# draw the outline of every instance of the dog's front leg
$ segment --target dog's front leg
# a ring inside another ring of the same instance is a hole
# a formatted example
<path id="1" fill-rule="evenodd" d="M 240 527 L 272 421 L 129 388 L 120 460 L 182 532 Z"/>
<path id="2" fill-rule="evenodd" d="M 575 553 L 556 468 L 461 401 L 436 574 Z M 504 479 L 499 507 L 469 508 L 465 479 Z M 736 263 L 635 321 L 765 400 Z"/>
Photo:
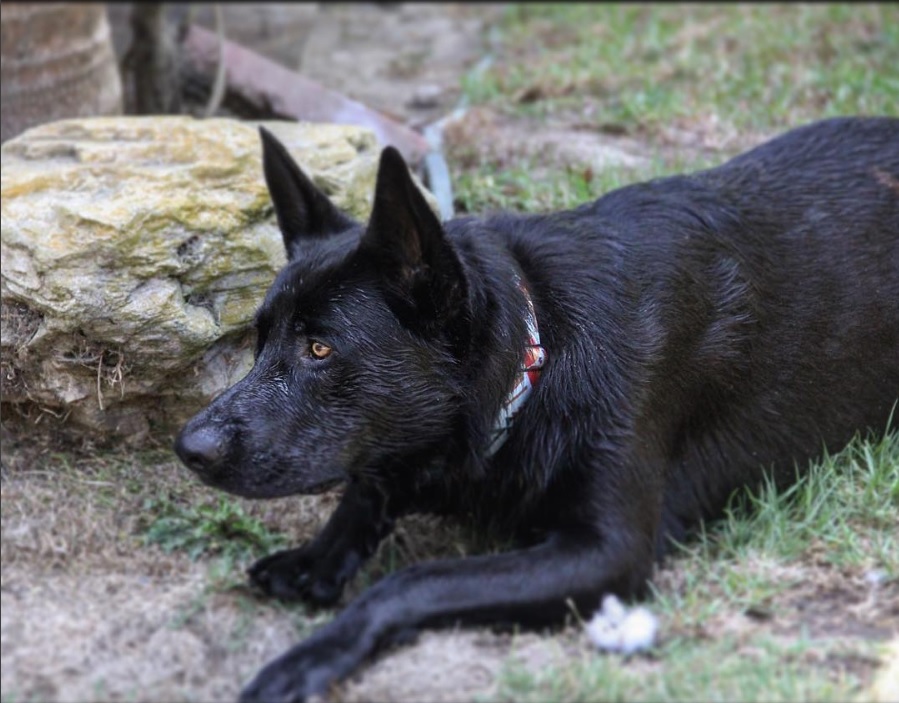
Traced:
<path id="1" fill-rule="evenodd" d="M 320 533 L 313 539 L 301 547 L 277 552 L 256 562 L 248 571 L 250 581 L 269 595 L 286 600 L 303 599 L 321 606 L 331 605 L 338 600 L 346 583 L 353 577 L 359 568 L 374 552 L 380 542 L 393 529 L 394 519 L 387 494 L 377 486 L 352 481 L 347 487 L 337 507 Z"/>
<path id="2" fill-rule="evenodd" d="M 538 624 L 562 621 L 570 600 L 583 610 L 594 608 L 605 591 L 615 591 L 625 595 L 647 581 L 651 567 L 651 551 L 644 542 L 629 544 L 625 539 L 607 540 L 592 532 L 557 535 L 536 547 L 508 553 L 438 561 L 416 565 L 389 575 L 356 599 L 341 614 L 309 638 L 266 666 L 244 690 L 240 700 L 295 702 L 326 691 L 329 685 L 353 672 L 375 650 L 425 625 L 458 622 L 476 623 L 509 621 Z"/>

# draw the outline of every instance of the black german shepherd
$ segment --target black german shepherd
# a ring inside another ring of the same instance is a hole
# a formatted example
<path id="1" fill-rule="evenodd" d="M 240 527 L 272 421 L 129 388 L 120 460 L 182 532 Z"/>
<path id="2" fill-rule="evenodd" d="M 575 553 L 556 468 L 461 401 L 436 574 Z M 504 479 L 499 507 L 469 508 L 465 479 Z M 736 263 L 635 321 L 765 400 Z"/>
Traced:
<path id="1" fill-rule="evenodd" d="M 346 481 L 342 500 L 320 535 L 306 545 L 265 557 L 249 570 L 251 581 L 272 596 L 330 605 L 400 516 L 417 511 L 456 515 L 518 537 L 522 548 L 505 553 L 422 563 L 391 574 L 350 603 L 334 620 L 263 669 L 242 693 L 244 700 L 295 701 L 320 692 L 358 667 L 372 652 L 427 625 L 495 622 L 543 625 L 563 621 L 569 601 L 588 614 L 608 592 L 631 598 L 644 592 L 656 559 L 693 524 L 718 515 L 736 489 L 757 484 L 765 471 L 784 485 L 825 450 L 840 450 L 858 431 L 895 429 L 894 409 L 899 393 L 899 118 L 836 118 L 795 129 L 716 168 L 624 187 L 569 211 L 537 215 L 502 214 L 438 221 L 394 148 L 382 152 L 370 222 L 362 225 L 340 212 L 298 167 L 281 144 L 262 128 L 264 172 L 289 258 L 258 312 L 256 362 L 249 374 L 190 421 L 176 440 L 176 453 L 204 482 L 242 496 L 263 498 L 315 492 Z"/>

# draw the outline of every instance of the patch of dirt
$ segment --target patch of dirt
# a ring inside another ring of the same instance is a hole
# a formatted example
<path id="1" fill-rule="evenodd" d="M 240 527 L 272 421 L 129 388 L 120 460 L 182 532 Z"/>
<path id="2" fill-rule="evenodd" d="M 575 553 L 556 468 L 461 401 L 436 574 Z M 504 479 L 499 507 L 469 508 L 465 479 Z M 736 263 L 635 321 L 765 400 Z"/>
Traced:
<path id="1" fill-rule="evenodd" d="M 513 660 L 531 670 L 536 670 L 560 661 L 565 653 L 554 640 L 530 632 L 516 636 L 498 635 L 486 630 L 467 629 L 444 632 L 423 632 L 413 646 L 400 648 L 381 656 L 357 678 L 341 686 L 337 699 L 345 703 L 364 703 L 368 701 L 393 701 L 397 703 L 417 703 L 424 700 L 434 703 L 453 703 L 491 696 L 495 693 L 497 676 Z"/>
<path id="2" fill-rule="evenodd" d="M 57 701 L 122 700 L 136 695 L 146 700 L 175 700 L 199 697 L 208 700 L 234 699 L 238 690 L 225 665 L 248 674 L 254 665 L 249 650 L 258 649 L 260 640 L 273 649 L 287 647 L 295 636 L 290 621 L 262 612 L 253 620 L 254 645 L 232 657 L 222 657 L 222 643 L 234 640 L 240 613 L 235 609 L 214 608 L 208 601 L 187 626 L 175 627 L 179 612 L 205 597 L 206 569 L 185 560 L 170 575 L 152 577 L 131 569 L 133 565 L 123 558 L 119 569 L 104 568 L 88 557 L 75 574 L 64 570 L 35 574 L 33 565 L 4 566 L 0 616 L 3 646 L 2 686 L 4 694 L 18 700 L 36 699 Z"/>
<path id="3" fill-rule="evenodd" d="M 663 624 L 662 639 L 678 637 L 709 640 L 732 636 L 739 651 L 750 656 L 759 635 L 788 645 L 800 638 L 813 641 L 821 645 L 797 655 L 804 665 L 818 668 L 824 674 L 835 679 L 850 673 L 862 681 L 870 681 L 880 667 L 893 660 L 864 653 L 872 643 L 899 643 L 899 581 L 874 579 L 862 569 L 839 569 L 824 561 L 810 562 L 806 560 L 785 564 L 775 561 L 749 559 L 738 568 L 781 587 L 774 593 L 740 609 L 728 608 L 718 611 L 700 623 L 682 623 L 676 615 Z M 658 573 L 654 581 L 660 593 L 687 595 L 695 575 L 689 576 L 675 563 Z M 703 581 L 703 598 L 709 602 L 727 601 L 720 585 L 710 578 Z"/>
<path id="4" fill-rule="evenodd" d="M 453 110 L 461 94 L 460 77 L 483 56 L 485 48 L 484 33 L 487 26 L 497 20 L 503 8 L 500 4 L 420 3 L 320 3 L 313 29 L 305 43 L 300 64 L 301 73 L 418 129 Z"/>
<path id="5" fill-rule="evenodd" d="M 483 162 L 493 163 L 499 168 L 522 159 L 534 159 L 540 162 L 540 167 L 548 172 L 569 166 L 577 165 L 594 169 L 619 168 L 631 169 L 648 165 L 653 155 L 645 144 L 634 138 L 609 135 L 600 128 L 575 123 L 546 128 L 531 120 L 504 115 L 488 107 L 478 106 L 469 109 L 462 116 L 446 124 L 444 139 L 446 148 L 460 165 L 468 166 Z"/>
<path id="6" fill-rule="evenodd" d="M 192 505 L 218 496 L 194 482 L 174 461 L 154 462 L 143 456 L 118 457 L 113 465 L 84 453 L 25 452 L 9 440 L 3 446 L 6 468 L 0 490 L 2 502 L 2 586 L 0 590 L 0 642 L 2 646 L 0 677 L 4 700 L 233 700 L 262 665 L 282 653 L 331 616 L 329 612 L 311 612 L 301 605 L 287 606 L 256 595 L 246 584 L 242 564 L 228 564 L 212 559 L 191 560 L 181 553 L 166 554 L 139 541 L 147 517 L 141 509 L 148 496 L 166 494 Z M 490 690 L 510 655 L 535 663 L 552 661 L 557 652 L 553 642 L 532 634 L 513 637 L 484 630 L 424 632 L 416 644 L 387 653 L 336 692 L 340 700 L 465 701 Z M 364 590 L 364 583 L 380 576 L 392 560 L 401 564 L 460 551 L 459 534 L 424 519 L 405 523 L 348 591 L 346 599 Z M 299 543 L 313 535 L 333 508 L 337 493 L 322 496 L 272 501 L 239 501 L 242 507 L 274 530 L 289 534 Z"/>
<path id="7" fill-rule="evenodd" d="M 702 624 L 699 630 L 686 628 L 675 622 L 671 623 L 681 634 L 698 637 L 712 637 L 724 632 L 744 634 L 762 629 L 775 636 L 794 636 L 802 630 L 811 638 L 824 639 L 840 637 L 883 642 L 899 635 L 899 580 L 871 580 L 869 575 L 861 569 L 839 569 L 824 561 L 817 563 L 802 561 L 787 564 L 764 560 L 749 560 L 737 569 L 779 586 L 777 591 L 746 605 L 742 612 L 726 612 L 718 619 L 712 618 Z M 658 573 L 655 580 L 656 586 L 664 592 L 685 594 L 690 587 L 683 572 L 675 565 Z M 726 597 L 721 587 L 709 579 L 704 587 L 709 599 Z"/>
<path id="8" fill-rule="evenodd" d="M 805 579 L 778 599 L 778 608 L 783 615 L 773 626 L 774 631 L 786 634 L 794 633 L 803 627 L 812 638 L 845 637 L 882 641 L 899 634 L 899 581 L 871 582 L 859 571 L 840 570 L 823 563 L 808 569 Z"/>

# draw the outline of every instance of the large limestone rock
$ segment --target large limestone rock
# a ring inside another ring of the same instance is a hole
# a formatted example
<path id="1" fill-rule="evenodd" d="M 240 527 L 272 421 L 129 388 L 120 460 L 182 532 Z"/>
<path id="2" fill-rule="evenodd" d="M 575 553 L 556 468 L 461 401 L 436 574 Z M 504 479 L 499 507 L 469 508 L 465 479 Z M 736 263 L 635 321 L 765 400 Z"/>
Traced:
<path id="1" fill-rule="evenodd" d="M 17 416 L 52 425 L 65 418 L 65 426 L 98 436 L 142 441 L 153 431 L 169 433 L 213 396 L 242 376 L 252 363 L 250 321 L 269 284 L 284 261 L 283 247 L 261 171 L 261 151 L 256 125 L 225 119 L 199 120 L 188 117 L 112 117 L 62 121 L 34 128 L 2 146 L 2 346 L 2 397 L 4 422 Z M 379 150 L 372 133 L 347 126 L 269 122 L 264 124 L 283 140 L 298 161 L 337 204 L 361 220 L 368 216 Z"/>

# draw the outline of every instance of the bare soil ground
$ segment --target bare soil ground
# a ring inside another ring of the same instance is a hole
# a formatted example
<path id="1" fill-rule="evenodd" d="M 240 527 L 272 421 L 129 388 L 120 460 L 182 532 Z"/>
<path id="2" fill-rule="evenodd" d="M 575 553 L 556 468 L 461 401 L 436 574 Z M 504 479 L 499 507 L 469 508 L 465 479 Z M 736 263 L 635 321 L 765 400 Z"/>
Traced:
<path id="1" fill-rule="evenodd" d="M 94 701 L 98 700 L 197 701 L 232 700 L 261 664 L 286 650 L 330 614 L 309 612 L 302 606 L 285 606 L 262 599 L 244 585 L 243 570 L 251 560 L 236 563 L 214 558 L 191 559 L 182 552 L 168 553 L 141 540 L 151 516 L 145 510 L 149 500 L 162 496 L 189 505 L 218 500 L 217 494 L 197 484 L 165 452 L 95 455 L 81 449 L 62 453 L 6 436 L 3 449 L 2 584 L 0 603 L 3 700 Z M 384 657 L 338 693 L 340 700 L 462 701 L 487 692 L 512 651 L 533 664 L 556 657 L 558 645 L 534 635 L 498 635 L 485 630 L 425 633 L 416 644 Z M 406 524 L 381 551 L 376 563 L 346 595 L 351 597 L 392 564 L 461 551 L 455 532 L 425 519 Z M 335 503 L 336 493 L 324 496 L 262 502 L 240 501 L 241 505 L 270 529 L 300 542 L 311 537 Z"/>
<path id="2" fill-rule="evenodd" d="M 217 496 L 197 484 L 165 451 L 111 455 L 51 449 L 21 434 L 3 433 L 1 620 L 3 701 L 198 701 L 231 700 L 262 664 L 279 654 L 328 616 L 259 599 L 243 584 L 242 563 L 229 564 L 213 558 L 192 559 L 142 543 L 148 498 L 161 496 L 184 503 L 215 501 Z M 421 125 L 452 110 L 459 98 L 459 77 L 484 54 L 486 30 L 497 14 L 496 6 L 390 5 L 323 6 L 303 50 L 300 66 L 308 76 L 412 124 Z M 580 629 L 573 625 L 554 637 L 476 629 L 423 633 L 415 644 L 387 653 L 334 693 L 336 700 L 465 701 L 497 695 L 498 674 L 515 661 L 533 672 L 566 657 L 591 655 Z M 787 586 L 776 616 L 711 614 L 701 631 L 673 619 L 663 624 L 663 641 L 683 636 L 708 638 L 726 631 L 743 636 L 759 627 L 787 635 L 804 626 L 814 634 L 834 634 L 849 641 L 889 638 L 899 620 L 899 594 L 863 582 L 857 573 L 833 574 L 799 563 L 794 573 L 782 575 Z M 493 156 L 529 150 L 553 155 L 552 163 L 584 162 L 632 166 L 651 156 L 638 137 L 585 128 L 571 117 L 536 135 L 527 122 L 475 109 L 454 137 L 489 143 Z M 349 594 L 357 592 L 392 563 L 466 549 L 457 531 L 421 520 L 401 528 Z M 268 527 L 299 542 L 311 536 L 334 503 L 335 495 L 241 504 Z M 730 135 L 697 125 L 669 132 L 671 148 L 725 153 L 759 140 L 759 135 Z M 868 681 L 877 665 L 877 658 L 853 657 L 818 662 L 831 672 L 850 671 Z M 661 587 L 675 593 L 693 589 L 675 569 L 660 574 Z M 658 663 L 638 658 L 629 665 L 652 670 Z"/>

